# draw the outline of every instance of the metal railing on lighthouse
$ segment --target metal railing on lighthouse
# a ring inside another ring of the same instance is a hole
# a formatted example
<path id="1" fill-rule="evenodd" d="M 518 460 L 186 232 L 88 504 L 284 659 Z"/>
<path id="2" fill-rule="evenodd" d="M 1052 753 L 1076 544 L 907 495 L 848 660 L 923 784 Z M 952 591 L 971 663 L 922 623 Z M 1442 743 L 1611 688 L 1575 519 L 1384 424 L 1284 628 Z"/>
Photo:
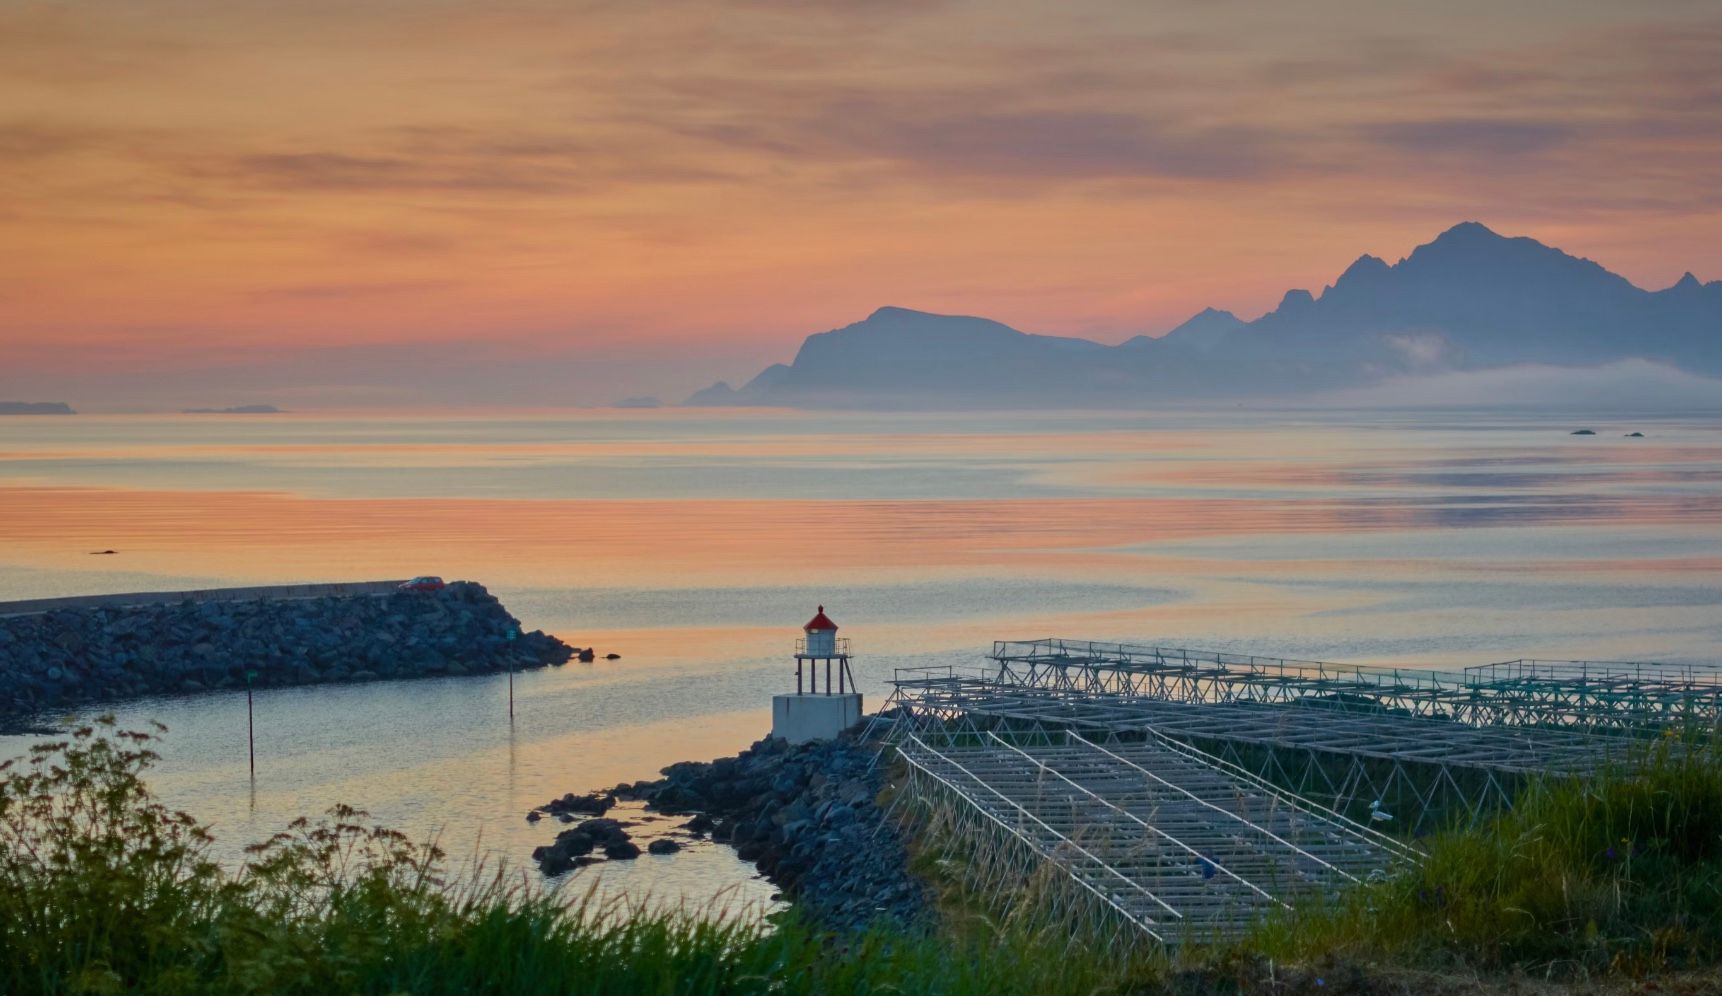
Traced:
<path id="1" fill-rule="evenodd" d="M 824 694 L 846 694 L 857 690 L 854 677 L 850 667 L 850 638 L 836 638 L 830 651 L 808 652 L 808 640 L 803 638 L 797 640 L 795 647 L 797 694 L 820 694 L 819 669 L 817 664 L 823 660 L 825 666 Z"/>

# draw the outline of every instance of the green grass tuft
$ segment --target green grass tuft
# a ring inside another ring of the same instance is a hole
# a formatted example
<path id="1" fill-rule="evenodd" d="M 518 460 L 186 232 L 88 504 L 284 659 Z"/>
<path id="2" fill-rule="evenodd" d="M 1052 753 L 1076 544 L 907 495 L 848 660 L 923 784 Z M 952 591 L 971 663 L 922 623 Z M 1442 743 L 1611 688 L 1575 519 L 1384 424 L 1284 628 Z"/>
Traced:
<path id="1" fill-rule="evenodd" d="M 1528 786 L 1514 806 L 1480 828 L 1440 834 L 1425 841 L 1429 857 L 1420 867 L 1385 883 L 1364 887 L 1322 909 L 1305 909 L 1274 919 L 1246 942 L 1256 950 L 1302 959 L 1337 953 L 1407 962 L 1456 961 L 1473 967 L 1632 973 L 1709 964 L 1722 955 L 1722 754 L 1706 743 L 1664 738 L 1634 764 L 1587 778 L 1550 778 Z"/>

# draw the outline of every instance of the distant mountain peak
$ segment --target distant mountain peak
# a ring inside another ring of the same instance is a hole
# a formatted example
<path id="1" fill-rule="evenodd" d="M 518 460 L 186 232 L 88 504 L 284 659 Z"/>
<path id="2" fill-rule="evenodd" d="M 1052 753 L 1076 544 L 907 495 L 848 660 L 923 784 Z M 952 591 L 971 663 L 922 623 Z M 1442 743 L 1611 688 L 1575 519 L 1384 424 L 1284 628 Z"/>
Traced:
<path id="1" fill-rule="evenodd" d="M 1217 331 L 1228 331 L 1244 324 L 1235 314 L 1230 311 L 1208 307 L 1167 332 L 1167 336 L 1178 334 L 1205 334 Z"/>
<path id="2" fill-rule="evenodd" d="M 1673 289 L 1689 290 L 1701 288 L 1703 285 L 1695 276 L 1692 272 L 1686 271 L 1678 282 L 1673 285 Z"/>
<path id="3" fill-rule="evenodd" d="M 1473 221 L 1464 221 L 1453 226 L 1440 234 L 1433 242 L 1438 243 L 1445 241 L 1473 241 L 1483 239 L 1501 240 L 1505 238 L 1481 223 Z"/>
<path id="4" fill-rule="evenodd" d="M 1338 279 L 1337 283 L 1343 283 L 1347 281 L 1389 271 L 1392 267 L 1384 260 L 1374 255 L 1366 254 L 1361 256 L 1346 269 Z"/>
<path id="5" fill-rule="evenodd" d="M 1310 291 L 1306 289 L 1297 288 L 1286 291 L 1277 309 L 1280 312 L 1295 311 L 1314 305 L 1314 298 Z"/>
<path id="6" fill-rule="evenodd" d="M 881 320 L 887 320 L 909 318 L 940 317 L 948 317 L 928 312 L 896 306 L 881 306 L 873 311 L 863 322 L 870 322 Z"/>
<path id="7" fill-rule="evenodd" d="M 1329 294 L 1333 292 L 1348 293 L 1358 291 L 1363 291 L 1391 277 L 1393 267 L 1380 258 L 1366 253 L 1355 260 L 1323 294 L 1321 299 L 1326 300 Z"/>
<path id="8" fill-rule="evenodd" d="M 1225 335 L 1246 326 L 1233 312 L 1208 307 L 1157 338 L 1144 335 L 1136 336 L 1125 343 L 1135 348 L 1166 342 L 1191 344 L 1206 349 L 1218 344 Z"/>
<path id="9" fill-rule="evenodd" d="M 904 337 L 953 341 L 978 337 L 987 339 L 1023 337 L 1024 333 L 994 320 L 974 316 L 943 314 L 893 306 L 876 308 L 866 319 L 831 331 L 810 336 L 804 346 L 818 342 L 851 338 L 896 340 Z"/>
<path id="10" fill-rule="evenodd" d="M 1434 258 L 1479 260 L 1496 258 L 1503 251 L 1510 251 L 1511 247 L 1539 249 L 1558 254 L 1560 250 L 1554 250 L 1531 238 L 1502 236 L 1479 222 L 1467 221 L 1450 227 L 1428 243 L 1417 246 L 1403 263 L 1424 261 Z"/>

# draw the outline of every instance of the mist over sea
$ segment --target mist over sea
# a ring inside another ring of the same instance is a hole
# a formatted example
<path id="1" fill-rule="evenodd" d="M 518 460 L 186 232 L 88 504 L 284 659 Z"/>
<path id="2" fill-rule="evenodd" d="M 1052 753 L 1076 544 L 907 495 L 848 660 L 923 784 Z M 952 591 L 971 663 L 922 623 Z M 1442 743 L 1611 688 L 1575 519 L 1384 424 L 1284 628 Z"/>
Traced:
<path id="1" fill-rule="evenodd" d="M 768 729 L 770 693 L 793 687 L 792 640 L 820 602 L 853 640 L 869 710 L 880 703 L 894 667 L 977 660 L 992 640 L 1054 635 L 1364 663 L 1445 668 L 1524 657 L 1715 662 L 1722 642 L 1722 415 L 1585 416 L 1483 411 L 1318 413 L 1245 411 L 930 415 L 658 410 L 460 415 L 94 416 L 0 419 L 0 599 L 240 584 L 381 579 L 431 573 L 486 583 L 525 624 L 622 658 L 517 676 L 517 718 L 508 722 L 506 679 L 490 677 L 271 690 L 257 695 L 258 779 L 246 776 L 244 695 L 227 693 L 129 703 L 116 710 L 129 723 L 158 718 L 172 729 L 154 782 L 170 802 L 213 822 L 225 849 L 264 837 L 292 818 L 345 800 L 415 835 L 437 833 L 455 856 L 488 853 L 519 864 L 557 825 L 527 826 L 523 813 L 553 796 L 651 776 L 666 763 L 736 752 Z M 722 847 L 707 844 L 678 856 L 599 866 L 606 887 L 700 900 L 727 885 L 752 902 L 772 892 Z"/>

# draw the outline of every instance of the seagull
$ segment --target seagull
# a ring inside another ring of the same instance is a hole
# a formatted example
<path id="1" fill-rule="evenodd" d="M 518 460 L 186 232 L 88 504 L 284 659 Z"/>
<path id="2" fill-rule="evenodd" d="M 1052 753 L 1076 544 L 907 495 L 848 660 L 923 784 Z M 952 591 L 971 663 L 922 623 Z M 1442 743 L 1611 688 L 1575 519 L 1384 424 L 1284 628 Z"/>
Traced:
<path id="1" fill-rule="evenodd" d="M 1391 821 L 1393 817 L 1381 809 L 1381 801 L 1377 799 L 1371 802 L 1370 807 L 1370 817 L 1373 822 L 1387 822 Z"/>

